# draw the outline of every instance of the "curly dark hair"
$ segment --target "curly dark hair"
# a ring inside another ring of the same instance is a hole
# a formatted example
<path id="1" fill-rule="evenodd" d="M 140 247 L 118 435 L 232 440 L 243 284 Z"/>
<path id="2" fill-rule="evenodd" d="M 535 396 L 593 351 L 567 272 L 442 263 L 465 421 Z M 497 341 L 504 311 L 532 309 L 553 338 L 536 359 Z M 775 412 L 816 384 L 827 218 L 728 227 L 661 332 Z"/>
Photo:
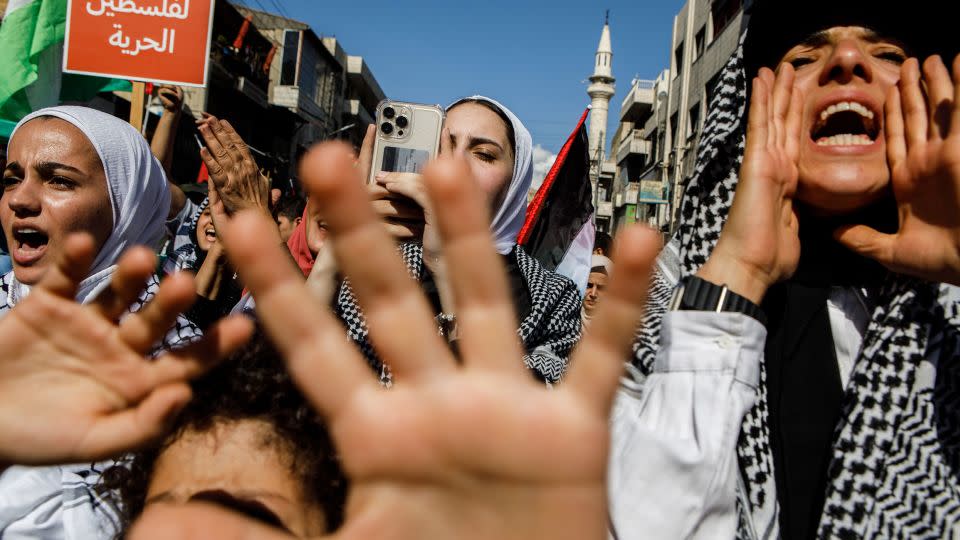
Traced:
<path id="1" fill-rule="evenodd" d="M 250 419 L 265 421 L 273 427 L 275 437 L 271 437 L 271 443 L 279 444 L 291 458 L 289 465 L 296 476 L 301 479 L 304 494 L 324 510 L 328 531 L 334 531 L 342 524 L 347 486 L 334 446 L 323 422 L 293 383 L 278 352 L 260 331 L 248 345 L 205 375 L 192 383 L 193 398 L 177 417 L 169 434 L 159 443 L 124 458 L 103 473 L 97 489 L 118 506 L 121 521 L 118 540 L 144 509 L 146 496 L 157 458 L 163 451 L 187 432 L 207 432 L 218 424 Z"/>
<path id="2" fill-rule="evenodd" d="M 278 217 L 283 216 L 292 221 L 302 216 L 307 202 L 301 196 L 287 196 L 279 201 L 276 213 Z"/>

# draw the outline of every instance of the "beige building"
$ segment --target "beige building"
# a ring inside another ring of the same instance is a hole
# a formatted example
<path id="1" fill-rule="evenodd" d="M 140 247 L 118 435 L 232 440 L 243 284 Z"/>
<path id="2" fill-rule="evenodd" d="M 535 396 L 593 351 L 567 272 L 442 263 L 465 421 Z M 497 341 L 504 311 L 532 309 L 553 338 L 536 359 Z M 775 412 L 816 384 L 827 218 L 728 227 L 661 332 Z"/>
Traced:
<path id="1" fill-rule="evenodd" d="M 307 23 L 237 5 L 238 10 L 251 18 L 256 28 L 276 44 L 275 58 L 270 67 L 268 100 L 270 104 L 287 110 L 304 120 L 305 124 L 298 130 L 296 144 L 304 148 L 317 141 L 332 138 L 346 139 L 358 147 L 369 124 L 373 123 L 377 104 L 386 96 L 362 57 L 348 55 L 335 37 L 319 37 Z"/>
<path id="2" fill-rule="evenodd" d="M 699 140 L 712 91 L 719 73 L 737 45 L 742 28 L 744 11 L 750 7 L 750 0 L 689 0 L 674 18 L 669 66 L 652 81 L 635 80 L 621 107 L 619 128 L 613 144 L 616 149 L 617 173 L 614 194 L 614 214 L 618 213 L 616 192 L 623 193 L 619 222 L 641 221 L 661 229 L 666 235 L 674 229 L 678 206 L 688 178 L 693 173 Z"/>
<path id="3" fill-rule="evenodd" d="M 613 225 L 615 229 L 637 221 L 643 221 L 654 227 L 661 227 L 660 219 L 665 213 L 660 210 L 665 203 L 660 190 L 651 189 L 651 185 L 656 186 L 656 182 L 651 183 L 651 177 L 655 180 L 659 170 L 655 165 L 659 150 L 655 140 L 649 140 L 646 126 L 649 121 L 662 112 L 662 102 L 666 100 L 668 88 L 669 72 L 665 72 L 656 80 L 643 80 L 636 78 L 631 82 L 631 87 L 620 106 L 618 128 L 613 139 L 612 158 L 616 165 L 616 171 L 612 189 L 612 201 Z M 659 99 L 661 104 L 660 108 L 655 107 Z"/>
<path id="4" fill-rule="evenodd" d="M 216 0 L 208 84 L 205 88 L 185 88 L 185 106 L 196 118 L 204 111 L 229 119 L 257 156 L 258 162 L 269 170 L 273 178 L 286 181 L 296 176 L 298 157 L 317 141 L 336 138 L 350 141 L 358 147 L 367 126 L 373 122 L 373 112 L 385 94 L 362 58 L 348 55 L 335 38 L 325 38 L 316 34 L 308 24 L 225 0 Z M 185 180 L 196 175 L 197 162 L 188 155 L 197 153 L 192 134 L 185 132 L 181 138 L 187 143 L 176 145 L 183 152 L 174 162 L 182 164 L 183 171 L 173 171 L 176 178 Z"/>

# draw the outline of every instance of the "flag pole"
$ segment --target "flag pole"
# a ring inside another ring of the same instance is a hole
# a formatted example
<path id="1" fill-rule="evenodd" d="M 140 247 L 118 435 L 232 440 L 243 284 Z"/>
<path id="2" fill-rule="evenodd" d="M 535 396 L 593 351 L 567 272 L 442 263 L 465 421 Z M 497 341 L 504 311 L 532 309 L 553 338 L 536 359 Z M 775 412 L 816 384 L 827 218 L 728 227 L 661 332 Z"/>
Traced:
<path id="1" fill-rule="evenodd" d="M 138 81 L 132 81 L 132 87 L 129 123 L 140 132 L 143 126 L 144 111 L 145 83 Z"/>

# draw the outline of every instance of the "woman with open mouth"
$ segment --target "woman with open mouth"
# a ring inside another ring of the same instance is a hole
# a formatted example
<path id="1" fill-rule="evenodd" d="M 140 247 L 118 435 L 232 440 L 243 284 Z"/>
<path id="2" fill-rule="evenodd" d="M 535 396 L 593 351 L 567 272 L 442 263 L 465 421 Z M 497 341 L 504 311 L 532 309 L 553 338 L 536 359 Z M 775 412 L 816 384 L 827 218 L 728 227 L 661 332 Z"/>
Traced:
<path id="1" fill-rule="evenodd" d="M 685 190 L 678 233 L 662 257 L 629 383 L 615 413 L 611 475 L 611 515 L 618 537 L 855 538 L 943 538 L 960 528 L 960 424 L 956 423 L 960 392 L 958 302 L 956 263 L 960 174 L 960 61 L 956 36 L 931 1 L 891 6 L 872 2 L 815 0 L 802 3 L 758 0 L 750 11 L 747 34 L 717 80 L 702 137 L 696 169 Z M 676 459 L 648 474 L 643 434 L 651 431 L 634 413 L 645 404 L 660 403 L 659 425 L 671 425 L 677 435 Z M 704 360 L 683 370 L 654 359 L 661 344 L 682 343 Z M 668 522 L 657 514 L 664 508 L 704 509 Z M 651 506 L 639 499 L 660 484 L 671 486 Z M 721 366 L 732 350 L 743 354 Z"/>
<path id="2" fill-rule="evenodd" d="M 93 238 L 96 254 L 89 273 L 79 286 L 77 300 L 87 304 L 102 294 L 111 294 L 110 280 L 120 256 L 129 248 L 140 244 L 155 249 L 162 238 L 171 198 L 163 171 L 142 135 L 125 121 L 86 107 L 63 106 L 39 110 L 21 120 L 10 137 L 8 162 L 3 172 L 4 191 L 0 200 L 0 217 L 14 269 L 2 277 L 0 288 L 0 318 L 10 311 L 63 255 L 64 243 L 70 234 L 84 232 Z M 0 477 L 0 491 L 4 496 L 4 511 L 0 516 L 0 530 L 11 537 L 21 534 L 34 538 L 97 538 L 100 519 L 110 518 L 110 510 L 91 491 L 98 472 L 95 465 L 49 467 L 10 467 Z M 181 316 L 156 349 L 175 347 L 200 338 L 200 329 Z M 138 311 L 156 293 L 160 282 L 154 275 L 130 311 Z"/>
<path id="3" fill-rule="evenodd" d="M 77 301 L 87 303 L 107 287 L 117 259 L 129 247 L 139 245 L 155 248 L 163 237 L 165 217 L 170 198 L 164 174 L 142 136 L 126 122 L 107 114 L 84 107 L 64 106 L 40 110 L 22 119 L 11 135 L 8 164 L 3 172 L 3 193 L 0 202 L 0 218 L 13 264 L 13 271 L 3 276 L 0 292 L 0 316 L 27 294 L 61 253 L 65 239 L 72 233 L 84 232 L 92 236 L 97 253 L 88 276 L 81 284 Z M 195 328 L 186 324 L 164 344 L 169 346 L 195 335 Z M 144 294 L 148 295 L 158 280 L 154 280 Z"/>

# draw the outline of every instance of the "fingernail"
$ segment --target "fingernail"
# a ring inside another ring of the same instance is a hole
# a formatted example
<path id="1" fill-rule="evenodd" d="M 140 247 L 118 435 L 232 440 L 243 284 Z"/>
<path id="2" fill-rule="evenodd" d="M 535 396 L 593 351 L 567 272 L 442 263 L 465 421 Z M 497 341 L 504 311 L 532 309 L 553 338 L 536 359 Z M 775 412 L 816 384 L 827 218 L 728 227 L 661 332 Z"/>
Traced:
<path id="1" fill-rule="evenodd" d="M 384 172 L 381 171 L 376 174 L 375 177 L 376 180 L 382 180 L 387 178 L 388 173 Z"/>

